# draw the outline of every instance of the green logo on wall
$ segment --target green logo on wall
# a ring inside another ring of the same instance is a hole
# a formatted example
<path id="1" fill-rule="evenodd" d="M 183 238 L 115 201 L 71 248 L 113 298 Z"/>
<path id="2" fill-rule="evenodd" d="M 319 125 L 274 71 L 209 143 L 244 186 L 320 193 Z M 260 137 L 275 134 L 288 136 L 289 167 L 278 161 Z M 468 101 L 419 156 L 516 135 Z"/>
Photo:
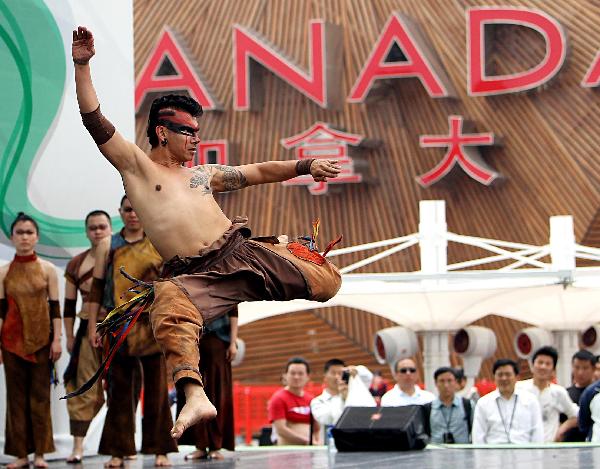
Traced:
<path id="1" fill-rule="evenodd" d="M 0 228 L 8 237 L 11 222 L 20 210 L 34 217 L 40 226 L 40 244 L 54 248 L 60 247 L 69 248 L 87 245 L 82 220 L 62 219 L 43 213 L 32 204 L 28 196 L 28 181 L 36 155 L 47 138 L 61 105 L 66 75 L 66 61 L 63 42 L 56 21 L 47 6 L 40 0 L 0 0 L 0 84 L 0 100 L 2 111 L 0 115 Z"/>

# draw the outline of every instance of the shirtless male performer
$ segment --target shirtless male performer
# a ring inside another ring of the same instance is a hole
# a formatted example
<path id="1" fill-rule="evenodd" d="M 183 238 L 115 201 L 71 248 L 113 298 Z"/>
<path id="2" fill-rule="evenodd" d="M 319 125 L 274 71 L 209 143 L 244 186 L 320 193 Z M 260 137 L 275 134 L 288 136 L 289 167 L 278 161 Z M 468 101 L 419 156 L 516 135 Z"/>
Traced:
<path id="1" fill-rule="evenodd" d="M 154 100 L 150 111 L 147 134 L 152 148 L 148 156 L 133 143 L 127 141 L 101 113 L 97 96 L 92 83 L 89 61 L 95 53 L 92 32 L 80 26 L 73 34 L 72 54 L 75 70 L 76 93 L 83 122 L 104 156 L 120 173 L 128 197 L 144 226 L 148 237 L 166 262 L 161 279 L 154 282 L 154 301 L 150 313 L 154 335 L 162 350 L 176 386 L 184 390 L 186 402 L 170 434 L 177 440 L 185 429 L 203 419 L 215 418 L 216 411 L 204 392 L 198 368 L 199 358 L 198 343 L 203 325 L 230 311 L 237 304 L 244 301 L 307 299 L 325 302 L 336 294 L 341 284 L 341 277 L 337 269 L 315 250 L 313 243 L 308 247 L 299 243 L 279 243 L 276 238 L 252 240 L 244 218 L 238 217 L 232 221 L 225 216 L 213 197 L 213 192 L 237 190 L 252 185 L 285 181 L 302 174 L 310 174 L 316 182 L 336 177 L 341 170 L 335 160 L 272 161 L 235 167 L 206 165 L 188 168 L 182 165 L 192 160 L 199 142 L 197 117 L 202 114 L 201 106 L 189 97 L 170 95 Z"/>

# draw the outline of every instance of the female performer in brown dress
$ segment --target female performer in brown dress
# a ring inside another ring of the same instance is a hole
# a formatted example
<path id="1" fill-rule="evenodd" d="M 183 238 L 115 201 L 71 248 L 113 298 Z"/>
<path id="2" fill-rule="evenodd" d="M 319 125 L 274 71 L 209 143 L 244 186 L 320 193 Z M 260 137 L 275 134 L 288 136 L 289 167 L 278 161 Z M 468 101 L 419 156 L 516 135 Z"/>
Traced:
<path id="1" fill-rule="evenodd" d="M 35 453 L 34 464 L 36 468 L 48 467 L 43 454 L 55 451 L 52 430 L 50 403 L 50 380 L 52 365 L 61 355 L 61 320 L 58 299 L 58 277 L 53 264 L 38 258 L 34 250 L 40 237 L 37 222 L 21 212 L 11 226 L 11 240 L 16 250 L 16 254 L 12 262 L 0 268 L 0 363 L 4 364 L 6 383 L 7 406 L 5 436 L 5 453 L 18 458 L 6 467 L 12 469 L 29 466 L 29 453 Z"/>

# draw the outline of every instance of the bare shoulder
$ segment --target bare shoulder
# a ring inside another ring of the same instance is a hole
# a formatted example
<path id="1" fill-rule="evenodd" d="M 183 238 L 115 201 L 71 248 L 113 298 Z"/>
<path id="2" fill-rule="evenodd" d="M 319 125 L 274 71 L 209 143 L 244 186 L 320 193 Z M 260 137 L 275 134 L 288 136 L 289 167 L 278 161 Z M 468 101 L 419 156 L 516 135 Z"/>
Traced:
<path id="1" fill-rule="evenodd" d="M 38 260 L 44 271 L 48 273 L 52 273 L 56 274 L 56 266 L 52 263 L 44 259 L 38 258 Z"/>

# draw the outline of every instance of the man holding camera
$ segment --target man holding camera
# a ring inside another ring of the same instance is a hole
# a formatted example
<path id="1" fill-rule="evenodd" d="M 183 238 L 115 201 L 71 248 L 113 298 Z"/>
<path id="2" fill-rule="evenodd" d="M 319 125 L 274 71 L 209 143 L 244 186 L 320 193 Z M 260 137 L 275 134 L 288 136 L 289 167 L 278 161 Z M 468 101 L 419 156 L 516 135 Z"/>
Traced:
<path id="1" fill-rule="evenodd" d="M 354 405 L 374 406 L 374 400 L 368 391 L 373 375 L 365 366 L 360 365 L 347 367 L 343 361 L 334 357 L 326 362 L 324 368 L 324 380 L 325 388 L 322 393 L 311 401 L 311 411 L 314 418 L 323 428 L 330 425 L 335 425 L 345 408 L 350 403 L 349 386 L 349 382 L 351 378 L 358 377 L 360 381 L 358 384 L 363 387 L 364 395 L 368 398 L 363 401 L 358 402 L 359 396 L 355 396 Z"/>

